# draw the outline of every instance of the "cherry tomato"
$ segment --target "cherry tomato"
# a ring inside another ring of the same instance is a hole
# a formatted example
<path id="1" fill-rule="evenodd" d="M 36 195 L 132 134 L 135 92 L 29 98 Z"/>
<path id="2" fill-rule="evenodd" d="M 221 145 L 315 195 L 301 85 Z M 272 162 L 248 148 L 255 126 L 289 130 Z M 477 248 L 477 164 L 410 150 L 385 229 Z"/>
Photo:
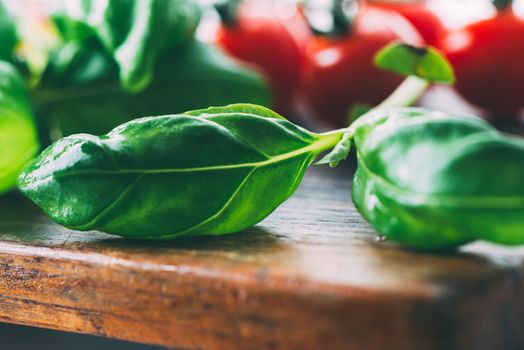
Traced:
<path id="1" fill-rule="evenodd" d="M 281 113 L 288 112 L 293 102 L 300 80 L 300 74 L 304 53 L 303 43 L 310 34 L 304 18 L 297 12 L 282 19 L 275 14 L 274 6 L 270 6 L 273 2 L 264 1 L 261 5 L 256 2 L 241 2 L 233 22 L 222 25 L 217 35 L 217 43 L 229 53 L 238 59 L 256 67 L 266 76 L 273 92 L 274 107 Z"/>
<path id="2" fill-rule="evenodd" d="M 425 1 L 379 1 L 375 0 L 369 2 L 376 6 L 390 9 L 400 14 L 408 20 L 419 32 L 427 44 L 432 45 L 436 45 L 439 39 L 445 32 L 445 28 L 442 22 L 438 16 L 426 6 Z"/>
<path id="3" fill-rule="evenodd" d="M 341 38 L 328 38 L 318 37 L 309 43 L 303 77 L 303 97 L 307 113 L 320 120 L 339 127 L 347 126 L 349 110 L 359 104 L 376 105 L 383 100 L 402 82 L 403 78 L 394 74 L 376 68 L 373 63 L 373 57 L 382 47 L 393 41 L 401 41 L 416 45 L 422 44 L 423 40 L 413 26 L 401 16 L 391 11 L 369 6 L 363 6 L 360 10 L 352 25 L 348 35 Z"/>
<path id="4" fill-rule="evenodd" d="M 523 62 L 524 52 L 524 20 L 516 16 L 509 6 L 508 8 L 498 13 L 492 18 L 473 23 L 461 29 L 451 32 L 442 39 L 440 47 L 447 55 L 455 70 L 457 78 L 456 88 L 463 97 L 473 104 L 483 109 L 492 117 L 499 120 L 510 119 L 516 119 L 520 110 L 524 107 L 524 66 Z"/>

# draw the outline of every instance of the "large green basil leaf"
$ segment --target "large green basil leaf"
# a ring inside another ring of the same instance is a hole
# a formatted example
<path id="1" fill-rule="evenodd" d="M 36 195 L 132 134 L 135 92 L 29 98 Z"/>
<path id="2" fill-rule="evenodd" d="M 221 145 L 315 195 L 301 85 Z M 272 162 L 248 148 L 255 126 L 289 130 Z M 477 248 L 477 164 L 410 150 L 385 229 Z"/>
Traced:
<path id="1" fill-rule="evenodd" d="M 123 88 L 130 92 L 138 92 L 144 90 L 153 80 L 157 59 L 165 50 L 179 46 L 187 42 L 192 38 L 200 19 L 201 11 L 200 4 L 195 0 L 63 0 L 61 6 L 63 15 L 53 14 L 61 26 L 68 21 L 62 21 L 64 17 L 90 28 L 119 66 L 120 80 Z M 80 37 L 85 36 L 85 31 L 81 30 Z M 73 25 L 74 29 L 78 29 L 79 25 Z"/>
<path id="2" fill-rule="evenodd" d="M 21 168 L 35 155 L 39 148 L 37 134 L 28 99 L 24 80 L 10 63 L 0 61 L 0 174 L 0 193 L 9 190 L 15 186 L 17 177 Z"/>
<path id="3" fill-rule="evenodd" d="M 0 1 L 0 60 L 7 61 L 12 61 L 14 49 L 18 41 L 17 32 L 11 16 L 5 7 L 2 1 Z"/>
<path id="4" fill-rule="evenodd" d="M 402 109 L 379 110 L 369 114 L 356 122 L 353 138 L 358 154 L 358 169 L 353 182 L 353 201 L 364 217 L 383 235 L 408 246 L 427 249 L 448 248 L 477 239 L 483 239 L 506 244 L 524 244 L 524 145 L 524 141 L 503 136 L 482 120 L 472 117 L 450 116 L 445 114 L 410 108 Z"/>
<path id="5" fill-rule="evenodd" d="M 315 134 L 301 128 L 261 107 L 244 105 L 234 105 L 223 108 L 203 110 L 183 114 L 138 119 L 127 123 L 100 137 L 83 134 L 63 138 L 47 149 L 24 170 L 19 179 L 19 188 L 58 223 L 79 230 L 99 230 L 122 236 L 140 238 L 168 238 L 177 236 L 201 234 L 218 235 L 236 232 L 257 224 L 292 194 L 300 182 L 307 167 L 319 153 L 333 146 L 340 138 L 340 134 Z"/>
<path id="6" fill-rule="evenodd" d="M 158 63 L 156 77 L 152 84 L 143 92 L 131 95 L 121 89 L 101 51 L 94 51 L 79 55 L 79 63 L 71 66 L 67 69 L 50 69 L 44 76 L 43 85 L 34 92 L 33 99 L 38 109 L 39 117 L 59 136 L 82 132 L 100 135 L 129 120 L 146 115 L 160 115 L 183 112 L 187 110 L 206 107 L 212 105 L 222 105 L 243 102 L 269 106 L 270 100 L 269 91 L 266 84 L 258 74 L 240 66 L 211 45 L 194 40 L 181 51 L 165 53 Z M 92 67 L 88 72 L 85 67 Z M 90 76 L 89 72 L 97 72 Z M 96 53 L 98 58 L 92 58 Z"/>

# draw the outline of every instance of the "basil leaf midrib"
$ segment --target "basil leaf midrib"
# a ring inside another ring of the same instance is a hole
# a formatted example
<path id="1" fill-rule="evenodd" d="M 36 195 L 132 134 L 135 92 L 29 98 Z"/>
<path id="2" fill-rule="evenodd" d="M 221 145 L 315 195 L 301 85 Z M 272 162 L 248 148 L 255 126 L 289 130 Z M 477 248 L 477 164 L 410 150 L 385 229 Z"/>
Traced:
<path id="1" fill-rule="evenodd" d="M 251 143 L 247 141 L 239 134 L 226 129 L 221 125 L 203 116 L 199 118 L 189 114 L 183 114 L 182 116 L 193 119 L 210 123 L 234 135 L 267 159 L 263 161 L 237 164 L 227 164 L 204 167 L 180 168 L 150 169 L 126 169 L 117 164 L 103 139 L 99 139 L 97 143 L 112 160 L 116 170 L 108 170 L 96 169 L 87 171 L 67 172 L 59 173 L 55 175 L 48 175 L 57 178 L 80 175 L 92 175 L 101 174 L 108 175 L 131 174 L 152 174 L 173 173 L 194 172 L 232 169 L 265 166 L 282 161 L 313 151 L 318 147 L 317 154 L 326 149 L 325 144 L 329 144 L 328 138 L 317 135 L 317 140 L 305 147 L 300 148 L 290 152 L 276 156 L 270 156 L 261 151 Z M 268 118 L 263 119 L 269 121 L 274 121 L 273 124 L 287 133 L 289 131 L 278 122 L 284 119 Z M 222 116 L 250 116 L 256 118 L 262 118 L 253 114 L 243 113 L 223 113 Z M 306 143 L 312 142 L 300 136 L 294 135 L 294 137 Z M 40 181 L 45 181 L 50 177 L 43 177 Z M 330 135 L 331 138 L 337 138 L 337 135 Z"/>
<path id="2" fill-rule="evenodd" d="M 196 172 L 234 169 L 266 166 L 290 159 L 313 151 L 322 152 L 329 143 L 324 139 L 320 139 L 310 145 L 278 156 L 273 156 L 263 161 L 259 162 L 246 163 L 211 166 L 207 167 L 183 168 L 148 169 L 130 169 L 120 168 L 116 170 L 107 170 L 97 169 L 88 171 L 66 172 L 48 176 L 41 179 L 41 181 L 46 181 L 49 177 L 64 178 L 62 177 L 81 175 L 94 175 L 99 174 L 108 175 L 131 174 L 154 174 L 173 173 Z"/>
<path id="3" fill-rule="evenodd" d="M 108 175 L 131 174 L 154 174 L 195 172 L 221 170 L 267 166 L 273 164 L 306 154 L 312 151 L 319 153 L 325 150 L 331 144 L 329 139 L 321 137 L 309 145 L 277 156 L 269 156 L 260 152 L 255 147 L 250 144 L 249 145 L 263 156 L 267 157 L 265 161 L 236 164 L 227 164 L 204 167 L 183 168 L 147 169 L 126 169 L 119 166 L 114 170 L 106 170 L 98 169 L 86 171 L 66 172 L 51 175 L 41 178 L 40 181 L 46 181 L 49 177 L 62 178 L 70 176 L 83 175 L 95 175 L 99 174 Z M 103 149 L 106 150 L 103 140 L 99 144 L 104 145 Z M 205 118 L 192 117 L 201 120 L 205 120 Z M 333 135 L 333 139 L 339 136 Z M 299 138 L 306 142 L 307 140 Z M 279 126 L 281 124 L 274 123 Z M 107 151 L 106 154 L 111 155 Z M 189 117 L 193 116 L 183 115 Z M 116 162 L 113 163 L 117 166 Z M 277 122 L 279 119 L 275 119 Z"/>

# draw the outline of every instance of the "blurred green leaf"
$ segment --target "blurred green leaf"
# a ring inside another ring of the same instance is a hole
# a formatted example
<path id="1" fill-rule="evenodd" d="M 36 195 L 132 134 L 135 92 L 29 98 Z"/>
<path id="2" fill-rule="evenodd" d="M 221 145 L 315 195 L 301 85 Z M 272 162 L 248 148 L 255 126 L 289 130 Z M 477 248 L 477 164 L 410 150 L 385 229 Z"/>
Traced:
<path id="1" fill-rule="evenodd" d="M 382 69 L 386 70 L 406 76 L 415 76 L 433 82 L 453 84 L 455 80 L 453 69 L 447 59 L 438 51 L 432 47 L 427 47 L 421 48 L 401 43 L 392 43 L 380 50 L 375 57 L 375 64 Z"/>
<path id="2" fill-rule="evenodd" d="M 142 91 L 150 84 L 154 77 L 154 69 L 160 55 L 170 49 L 187 43 L 192 39 L 201 15 L 201 8 L 199 2 L 195 0 L 136 0 L 132 1 L 116 0 L 62 0 L 58 6 L 59 10 L 52 15 L 66 42 L 82 42 L 92 34 L 98 39 L 107 53 L 112 57 L 119 67 L 119 74 L 122 87 L 129 92 L 136 93 Z"/>
<path id="3" fill-rule="evenodd" d="M 74 60 L 70 61 L 71 66 L 58 68 L 51 66 L 44 76 L 41 87 L 33 92 L 39 115 L 52 131 L 51 139 L 80 132 L 100 135 L 125 122 L 143 116 L 181 113 L 189 110 L 243 102 L 269 106 L 270 102 L 269 90 L 264 80 L 257 73 L 239 65 L 213 46 L 194 40 L 182 50 L 173 50 L 164 54 L 157 63 L 154 80 L 143 92 L 132 94 L 120 88 L 115 66 L 107 71 L 92 69 L 93 75 L 87 77 L 86 66 L 96 66 L 95 61 L 104 62 L 104 52 L 95 50 L 80 51 L 78 62 Z"/>
<path id="4" fill-rule="evenodd" d="M 0 1 L 0 60 L 9 61 L 11 62 L 13 58 L 13 52 L 16 45 L 18 41 L 17 31 L 11 16 L 5 7 L 2 1 Z"/>
<path id="5" fill-rule="evenodd" d="M 14 66 L 9 63 L 4 61 L 0 61 L 0 171 L 0 193 L 10 190 L 15 186 L 17 178 L 21 168 L 30 160 L 34 157 L 39 148 L 36 128 L 27 94 L 25 82 Z"/>

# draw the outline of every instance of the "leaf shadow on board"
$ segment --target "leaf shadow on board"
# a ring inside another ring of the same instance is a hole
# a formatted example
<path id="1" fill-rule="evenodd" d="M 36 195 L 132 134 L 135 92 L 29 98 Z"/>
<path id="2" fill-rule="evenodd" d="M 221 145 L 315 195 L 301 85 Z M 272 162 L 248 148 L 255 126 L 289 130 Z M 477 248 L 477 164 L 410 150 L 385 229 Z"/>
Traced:
<path id="1" fill-rule="evenodd" d="M 156 252 L 189 251 L 201 251 L 253 253 L 280 251 L 288 246 L 278 235 L 265 227 L 255 226 L 238 233 L 220 236 L 192 236 L 163 240 L 127 239 L 95 231 L 84 232 L 71 230 L 54 223 L 36 206 L 18 192 L 12 192 L 0 198 L 0 240 L 29 243 L 38 245 L 94 251 L 119 251 L 135 253 L 152 254 Z"/>
<path id="2" fill-rule="evenodd" d="M 384 273 L 397 274 L 401 272 L 404 277 L 422 282 L 426 285 L 434 285 L 442 287 L 448 292 L 467 293 L 465 292 L 478 293 L 485 286 L 508 278 L 512 280 L 521 269 L 524 263 L 524 249 L 505 247 L 478 241 L 453 249 L 434 251 L 427 251 L 410 249 L 393 244 L 371 243 L 363 254 L 377 266 L 384 266 Z"/>
<path id="3" fill-rule="evenodd" d="M 140 251 L 147 250 L 151 252 L 157 251 L 176 250 L 209 251 L 218 252 L 255 253 L 271 251 L 277 251 L 285 249 L 286 245 L 274 234 L 263 228 L 255 226 L 244 231 L 232 234 L 220 236 L 199 236 L 183 237 L 167 240 L 146 240 L 111 237 L 94 241 L 82 243 L 83 247 L 90 248 L 115 249 L 129 251 Z"/>

